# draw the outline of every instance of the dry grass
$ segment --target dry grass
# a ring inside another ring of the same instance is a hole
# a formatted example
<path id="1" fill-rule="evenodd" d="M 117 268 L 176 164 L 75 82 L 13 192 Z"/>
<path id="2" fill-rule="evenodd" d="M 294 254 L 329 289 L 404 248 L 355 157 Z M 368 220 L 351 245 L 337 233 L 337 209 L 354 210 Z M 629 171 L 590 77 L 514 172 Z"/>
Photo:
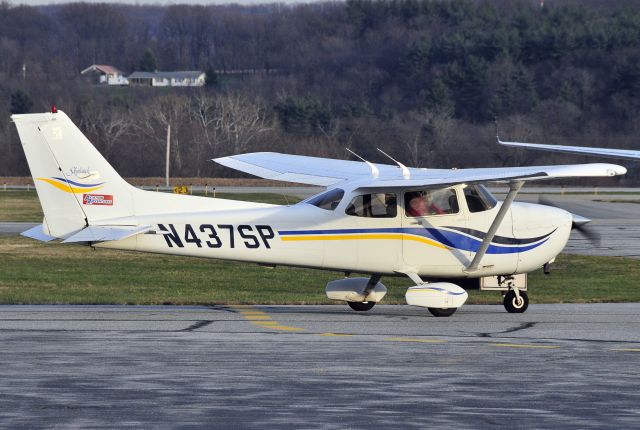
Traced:
<path id="1" fill-rule="evenodd" d="M 35 191 L 30 192 L 24 191 L 10 191 L 0 192 L 0 222 L 41 222 L 43 217 L 42 210 Z"/>

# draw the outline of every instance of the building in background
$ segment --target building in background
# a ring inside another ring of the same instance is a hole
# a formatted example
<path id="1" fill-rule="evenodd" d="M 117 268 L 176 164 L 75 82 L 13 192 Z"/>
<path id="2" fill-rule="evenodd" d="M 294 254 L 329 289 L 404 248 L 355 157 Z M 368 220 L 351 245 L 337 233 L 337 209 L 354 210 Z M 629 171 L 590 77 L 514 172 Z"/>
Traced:
<path id="1" fill-rule="evenodd" d="M 129 83 L 127 79 L 119 69 L 109 65 L 95 65 L 95 64 L 81 71 L 81 75 L 88 77 L 95 83 L 101 85 L 128 85 Z"/>
<path id="2" fill-rule="evenodd" d="M 199 87 L 205 85 L 205 73 L 200 71 L 175 71 L 171 72 L 134 72 L 128 76 L 129 85 L 134 86 L 173 87 Z"/>

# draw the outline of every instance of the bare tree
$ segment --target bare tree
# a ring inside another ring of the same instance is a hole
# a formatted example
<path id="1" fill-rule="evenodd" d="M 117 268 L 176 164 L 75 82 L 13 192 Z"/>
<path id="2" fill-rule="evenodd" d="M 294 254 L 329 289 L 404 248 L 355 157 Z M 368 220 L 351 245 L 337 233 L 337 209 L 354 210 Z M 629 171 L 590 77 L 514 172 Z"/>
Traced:
<path id="1" fill-rule="evenodd" d="M 113 155 L 116 144 L 126 135 L 132 132 L 134 128 L 134 122 L 132 118 L 131 113 L 123 109 L 119 109 L 91 103 L 83 107 L 80 125 L 85 131 L 93 137 L 93 142 L 103 150 L 105 156 L 108 158 Z"/>
<path id="2" fill-rule="evenodd" d="M 244 97 L 238 94 L 228 94 L 218 98 L 216 102 L 214 127 L 216 131 L 216 137 L 230 152 L 237 153 L 246 152 L 252 142 L 260 135 L 273 129 L 267 121 L 265 109 L 261 105 L 256 102 L 251 102 Z"/>
<path id="3" fill-rule="evenodd" d="M 144 108 L 142 115 L 142 119 L 137 126 L 137 130 L 143 135 L 150 139 L 163 149 L 166 142 L 167 127 L 171 125 L 171 156 L 176 173 L 183 174 L 182 134 L 185 124 L 188 124 L 188 99 L 184 96 L 169 94 L 169 95 L 158 97 L 153 104 Z"/>

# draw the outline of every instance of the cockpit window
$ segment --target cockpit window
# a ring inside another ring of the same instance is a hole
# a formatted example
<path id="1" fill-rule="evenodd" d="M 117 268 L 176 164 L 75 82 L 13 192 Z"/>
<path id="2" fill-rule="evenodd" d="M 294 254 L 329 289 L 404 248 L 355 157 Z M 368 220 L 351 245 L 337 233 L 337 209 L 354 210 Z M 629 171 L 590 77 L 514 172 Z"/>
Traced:
<path id="1" fill-rule="evenodd" d="M 435 190 L 430 190 L 406 192 L 404 201 L 405 205 L 405 212 L 407 217 L 417 217 L 435 215 L 453 214 L 459 212 L 459 208 L 455 190 L 453 189 L 439 189 Z"/>
<path id="2" fill-rule="evenodd" d="M 469 210 L 472 213 L 485 211 L 491 209 L 497 205 L 497 201 L 493 195 L 482 185 L 469 185 L 464 188 L 465 199 Z"/>
<path id="3" fill-rule="evenodd" d="M 347 206 L 345 212 L 348 215 L 361 217 L 384 218 L 395 218 L 397 215 L 397 200 L 395 194 L 387 193 L 376 193 L 374 194 L 365 194 L 354 197 Z"/>
<path id="4" fill-rule="evenodd" d="M 319 208 L 332 211 L 338 206 L 344 195 L 344 190 L 337 188 L 328 191 L 324 193 L 314 196 L 304 202 L 315 206 Z"/>

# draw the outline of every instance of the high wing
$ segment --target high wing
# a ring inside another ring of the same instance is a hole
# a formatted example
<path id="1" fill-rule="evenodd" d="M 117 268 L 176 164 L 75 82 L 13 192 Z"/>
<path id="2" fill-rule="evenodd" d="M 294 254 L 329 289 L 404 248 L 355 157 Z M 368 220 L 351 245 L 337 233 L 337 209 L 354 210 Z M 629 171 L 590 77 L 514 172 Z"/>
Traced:
<path id="1" fill-rule="evenodd" d="M 409 168 L 409 177 L 404 176 L 402 170 L 399 166 L 313 157 L 274 153 L 250 153 L 213 159 L 219 164 L 267 179 L 326 186 L 336 185 L 348 181 L 357 181 L 359 189 L 391 187 L 402 187 L 406 188 L 432 186 L 446 186 L 462 183 L 514 181 L 525 181 L 560 178 L 613 176 L 625 174 L 627 169 L 619 165 L 600 163 L 568 165 L 461 169 L 433 169 Z"/>
<path id="2" fill-rule="evenodd" d="M 640 150 L 630 150 L 588 147 L 568 146 L 513 142 L 505 142 L 498 139 L 498 143 L 503 146 L 520 147 L 556 152 L 573 153 L 592 155 L 597 155 L 605 157 L 623 159 L 629 159 L 640 160 Z"/>

